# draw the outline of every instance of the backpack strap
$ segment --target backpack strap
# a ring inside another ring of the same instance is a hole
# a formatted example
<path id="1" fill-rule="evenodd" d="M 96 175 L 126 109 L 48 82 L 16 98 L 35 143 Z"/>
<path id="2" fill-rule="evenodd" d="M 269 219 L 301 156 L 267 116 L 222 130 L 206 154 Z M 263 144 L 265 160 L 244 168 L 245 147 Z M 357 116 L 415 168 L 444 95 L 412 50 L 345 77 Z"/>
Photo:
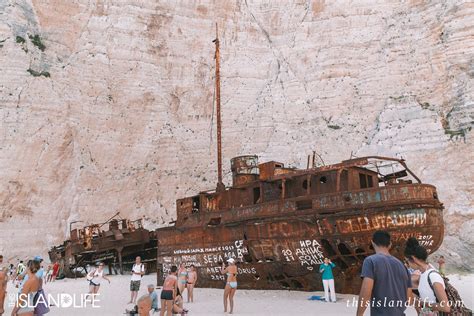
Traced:
<path id="1" fill-rule="evenodd" d="M 444 281 L 443 275 L 442 277 L 441 274 L 439 274 L 439 272 L 434 269 L 428 273 L 427 278 L 429 285 L 436 299 L 436 302 L 439 303 L 439 302 L 438 298 L 434 289 L 434 287 L 430 278 L 431 273 L 433 273 L 434 272 L 441 276 L 441 277 Z M 446 284 L 445 285 L 446 287 Z"/>

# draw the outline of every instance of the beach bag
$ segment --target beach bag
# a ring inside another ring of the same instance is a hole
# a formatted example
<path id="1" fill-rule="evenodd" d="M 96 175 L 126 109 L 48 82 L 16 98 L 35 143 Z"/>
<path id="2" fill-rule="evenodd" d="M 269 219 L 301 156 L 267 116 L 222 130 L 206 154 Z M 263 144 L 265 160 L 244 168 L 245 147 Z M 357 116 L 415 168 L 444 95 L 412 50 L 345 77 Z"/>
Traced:
<path id="1" fill-rule="evenodd" d="M 434 270 L 430 272 L 427 276 L 430 288 L 434 291 L 433 285 L 430 279 L 430 274 L 434 272 L 438 273 L 442 277 L 445 284 L 445 290 L 447 295 L 448 301 L 448 306 L 450 306 L 450 313 L 442 312 L 438 312 L 438 316 L 446 316 L 450 315 L 455 316 L 472 316 L 472 310 L 468 309 L 464 304 L 462 299 L 459 294 L 456 288 L 449 283 L 449 279 L 442 275 L 438 271 Z M 438 303 L 438 299 L 437 300 Z"/>
<path id="2" fill-rule="evenodd" d="M 46 314 L 50 312 L 49 304 L 47 300 L 47 297 L 43 289 L 40 289 L 36 294 L 33 300 L 34 306 L 35 306 L 34 311 L 34 315 L 36 316 L 40 316 Z"/>
<path id="3" fill-rule="evenodd" d="M 86 276 L 86 279 L 88 282 L 92 280 L 93 278 L 93 276 L 95 272 L 95 269 L 92 274 L 91 276 L 91 272 L 93 271 L 89 272 Z"/>
<path id="4" fill-rule="evenodd" d="M 95 274 L 97 270 L 98 269 L 93 269 L 95 270 L 91 270 L 86 276 L 86 280 L 89 282 L 93 280 L 95 276 Z"/>

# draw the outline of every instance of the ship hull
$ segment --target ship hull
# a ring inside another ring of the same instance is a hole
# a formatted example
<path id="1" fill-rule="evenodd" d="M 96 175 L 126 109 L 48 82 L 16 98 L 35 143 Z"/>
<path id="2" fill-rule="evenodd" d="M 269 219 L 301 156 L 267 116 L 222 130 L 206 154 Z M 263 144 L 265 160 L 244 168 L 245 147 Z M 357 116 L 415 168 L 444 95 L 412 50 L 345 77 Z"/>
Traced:
<path id="1" fill-rule="evenodd" d="M 406 205 L 383 206 L 359 210 L 348 209 L 324 215 L 319 211 L 308 211 L 300 215 L 246 221 L 213 227 L 178 228 L 172 227 L 158 230 L 158 284 L 161 284 L 163 278 L 172 266 L 183 262 L 188 266 L 192 264 L 196 266 L 199 276 L 198 287 L 224 288 L 225 278 L 220 273 L 219 267 L 226 258 L 232 257 L 237 259 L 239 288 L 248 289 L 288 289 L 314 291 L 322 290 L 321 274 L 317 270 L 325 257 L 329 258 L 337 265 L 334 271 L 336 291 L 340 293 L 357 293 L 360 287 L 360 273 L 363 260 L 373 253 L 370 241 L 374 231 L 381 229 L 388 231 L 392 237 L 392 254 L 402 259 L 405 241 L 410 237 L 417 237 L 430 253 L 438 249 L 442 242 L 444 231 L 442 205 L 431 205 L 414 204 Z"/>

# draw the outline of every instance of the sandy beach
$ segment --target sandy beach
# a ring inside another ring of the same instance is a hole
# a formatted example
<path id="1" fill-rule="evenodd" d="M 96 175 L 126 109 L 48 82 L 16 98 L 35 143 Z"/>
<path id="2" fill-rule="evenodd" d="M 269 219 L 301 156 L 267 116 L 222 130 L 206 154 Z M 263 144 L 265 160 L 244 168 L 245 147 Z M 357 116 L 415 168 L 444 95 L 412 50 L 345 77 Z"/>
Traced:
<path id="1" fill-rule="evenodd" d="M 307 300 L 310 296 L 324 294 L 319 292 L 251 290 L 239 290 L 236 294 L 234 315 L 355 315 L 356 308 L 350 304 L 357 296 L 338 294 L 338 303 L 329 303 Z M 101 286 L 99 299 L 96 308 L 89 306 L 83 307 L 80 301 L 80 297 L 87 292 L 87 283 L 85 279 L 66 279 L 46 284 L 44 288 L 48 294 L 58 298 L 62 294 L 75 295 L 77 302 L 75 303 L 76 307 L 51 307 L 51 312 L 47 315 L 72 315 L 123 315 L 130 297 L 129 286 L 130 275 L 118 276 L 110 276 L 111 284 L 104 281 Z M 222 296 L 223 291 L 219 289 L 206 289 L 196 288 L 195 293 L 195 303 L 185 304 L 185 308 L 190 310 L 189 315 L 223 315 Z M 460 292 L 467 306 L 472 308 L 474 304 L 474 274 L 468 275 L 450 275 L 449 277 L 452 283 Z M 139 296 L 146 294 L 146 284 L 155 284 L 156 274 L 151 274 L 143 277 Z M 408 308 L 406 315 L 417 315 L 413 308 Z M 7 300 L 5 315 L 9 316 L 11 311 Z M 9 293 L 14 293 L 14 286 L 9 282 L 8 289 Z M 158 295 L 161 289 L 157 289 Z"/>

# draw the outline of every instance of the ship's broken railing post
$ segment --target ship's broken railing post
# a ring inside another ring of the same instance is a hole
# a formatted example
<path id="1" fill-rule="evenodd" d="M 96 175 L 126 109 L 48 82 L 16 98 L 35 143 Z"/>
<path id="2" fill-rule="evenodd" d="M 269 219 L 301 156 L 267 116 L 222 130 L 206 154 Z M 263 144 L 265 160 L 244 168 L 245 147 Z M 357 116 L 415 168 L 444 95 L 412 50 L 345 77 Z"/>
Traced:
<path id="1" fill-rule="evenodd" d="M 282 181 L 282 188 L 281 199 L 284 199 L 285 198 L 286 184 L 286 179 L 283 178 Z"/>
<path id="2" fill-rule="evenodd" d="M 337 171 L 336 182 L 336 192 L 340 192 L 340 190 L 341 174 L 343 170 L 342 168 Z"/>
<path id="3" fill-rule="evenodd" d="M 311 176 L 309 173 L 307 176 L 306 182 L 307 180 L 307 184 L 306 193 L 308 195 L 310 195 L 311 185 Z"/>
<path id="4" fill-rule="evenodd" d="M 123 271 L 122 256 L 122 252 L 123 248 L 121 247 L 120 247 L 115 250 L 117 250 L 117 254 L 119 261 L 119 270 L 121 275 L 123 275 Z"/>

